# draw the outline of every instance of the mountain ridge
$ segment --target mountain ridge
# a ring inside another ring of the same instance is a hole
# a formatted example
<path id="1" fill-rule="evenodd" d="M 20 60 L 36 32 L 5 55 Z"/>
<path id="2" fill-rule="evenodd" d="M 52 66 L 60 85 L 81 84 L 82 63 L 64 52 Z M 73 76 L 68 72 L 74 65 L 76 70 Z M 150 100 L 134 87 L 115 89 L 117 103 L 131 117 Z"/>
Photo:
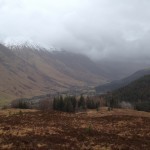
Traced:
<path id="1" fill-rule="evenodd" d="M 98 86 L 95 88 L 98 93 L 101 92 L 103 93 L 104 91 L 105 93 L 108 92 L 113 91 L 118 89 L 127 85 L 133 81 L 134 81 L 138 79 L 143 76 L 148 75 L 150 74 L 150 68 L 148 68 L 140 70 L 129 76 L 120 80 L 113 81 L 109 83 L 102 85 Z"/>
<path id="2" fill-rule="evenodd" d="M 107 79 L 105 77 L 101 76 L 99 72 L 98 73 L 99 68 L 88 58 L 79 54 L 74 54 L 74 53 L 58 51 L 59 52 L 50 52 L 46 50 L 36 50 L 31 47 L 23 46 L 25 47 L 18 47 L 15 49 L 11 50 L 7 47 L 1 44 L 0 47 L 0 63 L 1 61 L 0 68 L 1 72 L 0 85 L 0 102 L 5 99 L 13 99 L 23 97 L 28 97 L 46 94 L 56 91 L 60 92 L 72 88 L 84 88 L 88 86 L 94 86 L 101 83 L 105 83 Z"/>

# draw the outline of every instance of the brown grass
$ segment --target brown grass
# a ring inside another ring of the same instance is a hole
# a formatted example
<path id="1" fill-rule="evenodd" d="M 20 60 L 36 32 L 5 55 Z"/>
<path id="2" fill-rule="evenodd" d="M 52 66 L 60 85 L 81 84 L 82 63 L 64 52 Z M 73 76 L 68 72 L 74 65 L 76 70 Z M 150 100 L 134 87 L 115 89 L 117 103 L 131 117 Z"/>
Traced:
<path id="1" fill-rule="evenodd" d="M 150 113 L 143 112 L 139 112 L 132 110 L 126 110 L 116 109 L 112 111 L 108 111 L 104 108 L 98 112 L 94 111 L 89 111 L 86 113 L 69 114 L 65 113 L 52 111 L 48 112 L 43 112 L 32 110 L 21 110 L 21 114 L 19 110 L 4 110 L 0 112 L 0 149 L 19 149 L 48 150 L 48 149 L 53 150 L 74 150 L 125 150 L 146 150 L 150 149 Z"/>

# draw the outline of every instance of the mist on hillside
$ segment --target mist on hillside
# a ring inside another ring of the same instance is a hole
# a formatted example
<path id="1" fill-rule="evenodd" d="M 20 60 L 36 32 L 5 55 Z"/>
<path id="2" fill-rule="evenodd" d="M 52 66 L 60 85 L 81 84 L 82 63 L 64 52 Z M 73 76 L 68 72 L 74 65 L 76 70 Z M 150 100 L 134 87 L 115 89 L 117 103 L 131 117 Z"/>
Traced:
<path id="1" fill-rule="evenodd" d="M 46 47 L 51 47 L 51 46 L 69 51 L 82 53 L 87 55 L 94 60 L 100 61 L 111 62 L 120 62 L 122 63 L 127 62 L 140 64 L 145 67 L 150 64 L 150 53 L 149 49 L 150 45 L 149 41 L 150 35 L 150 8 L 150 1 L 146 0 L 141 1 L 137 0 L 130 1 L 130 0 L 123 1 L 117 0 L 112 1 L 110 0 L 82 0 L 84 1 L 76 0 L 54 0 L 56 1 L 49 0 L 45 0 L 41 1 L 37 0 L 17 0 L 13 1 L 9 0 L 0 0 L 0 19 L 2 20 L 0 26 L 0 33 L 1 31 L 0 40 L 1 42 L 10 43 L 16 42 L 31 41 L 34 43 L 38 43 Z"/>

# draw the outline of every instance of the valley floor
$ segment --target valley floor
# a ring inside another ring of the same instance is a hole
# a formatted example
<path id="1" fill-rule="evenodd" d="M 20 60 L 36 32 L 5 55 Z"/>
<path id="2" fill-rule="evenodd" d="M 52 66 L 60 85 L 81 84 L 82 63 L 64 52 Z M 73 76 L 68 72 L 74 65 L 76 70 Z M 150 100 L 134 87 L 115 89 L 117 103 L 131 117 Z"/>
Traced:
<path id="1" fill-rule="evenodd" d="M 83 113 L 70 114 L 61 112 L 49 111 L 51 112 L 44 112 L 33 110 L 19 110 L 13 109 L 0 111 L 0 149 L 7 149 L 20 150 L 24 149 L 41 150 L 74 150 L 125 150 L 150 150 L 150 113 L 143 112 L 139 112 L 132 110 L 126 110 L 116 109 L 112 111 L 108 111 L 104 108 L 98 112 L 94 110 Z"/>

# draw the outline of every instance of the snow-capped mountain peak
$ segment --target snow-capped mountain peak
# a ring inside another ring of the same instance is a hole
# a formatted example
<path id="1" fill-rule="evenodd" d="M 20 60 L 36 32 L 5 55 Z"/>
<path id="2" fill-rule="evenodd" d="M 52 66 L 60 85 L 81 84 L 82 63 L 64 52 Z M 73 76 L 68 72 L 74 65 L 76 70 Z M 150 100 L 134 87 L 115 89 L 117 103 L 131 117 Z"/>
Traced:
<path id="1" fill-rule="evenodd" d="M 4 42 L 3 40 L 3 44 L 7 47 L 8 47 L 12 50 L 19 49 L 17 50 L 24 48 L 30 48 L 34 50 L 42 50 L 47 51 L 45 50 L 49 51 L 53 51 L 56 49 L 52 46 L 48 46 L 44 44 L 37 42 L 35 42 L 30 39 L 27 40 L 23 38 L 18 38 L 20 39 L 16 38 L 10 38 L 6 39 Z"/>

